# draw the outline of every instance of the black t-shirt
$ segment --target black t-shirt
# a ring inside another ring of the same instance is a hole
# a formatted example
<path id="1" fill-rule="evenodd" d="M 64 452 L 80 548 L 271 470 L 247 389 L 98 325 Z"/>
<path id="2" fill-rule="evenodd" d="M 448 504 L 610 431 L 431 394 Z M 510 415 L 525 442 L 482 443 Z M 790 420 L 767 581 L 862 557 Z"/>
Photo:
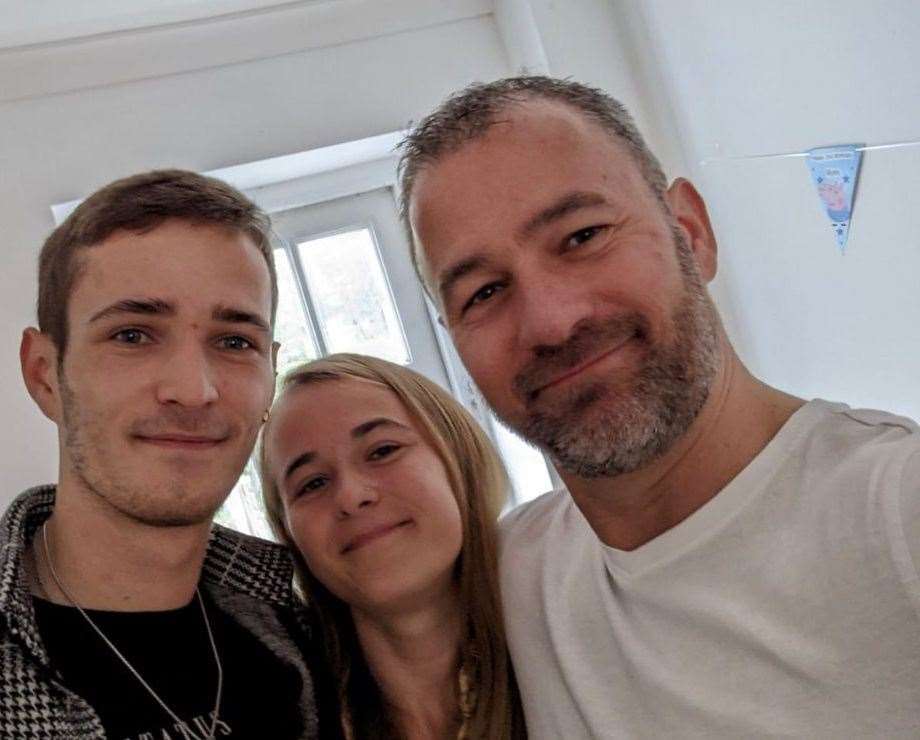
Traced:
<path id="1" fill-rule="evenodd" d="M 191 740 L 207 737 L 217 692 L 217 668 L 197 598 L 178 610 L 154 612 L 115 612 L 87 610 L 88 615 L 174 713 L 188 725 L 185 729 L 174 721 L 75 609 L 35 598 L 37 622 L 51 661 L 65 684 L 95 708 L 110 740 Z M 242 626 L 219 609 L 202 593 L 223 669 L 223 690 L 215 737 L 284 739 L 300 737 L 304 729 L 299 705 L 303 682 L 294 667 L 286 666 Z"/>

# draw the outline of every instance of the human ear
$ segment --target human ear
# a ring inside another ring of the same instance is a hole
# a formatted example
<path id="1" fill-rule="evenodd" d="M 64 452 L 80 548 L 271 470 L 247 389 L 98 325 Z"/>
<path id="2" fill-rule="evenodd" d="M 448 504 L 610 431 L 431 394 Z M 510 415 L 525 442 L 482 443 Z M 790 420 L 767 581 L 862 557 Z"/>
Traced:
<path id="1" fill-rule="evenodd" d="M 666 191 L 665 198 L 671 212 L 678 226 L 683 233 L 692 252 L 702 278 L 707 283 L 713 279 L 717 271 L 717 243 L 703 198 L 689 179 L 677 178 Z"/>
<path id="2" fill-rule="evenodd" d="M 58 371 L 58 350 L 50 336 L 32 327 L 23 330 L 20 348 L 20 358 L 22 375 L 28 392 L 46 417 L 58 424 L 61 419 L 61 410 Z"/>

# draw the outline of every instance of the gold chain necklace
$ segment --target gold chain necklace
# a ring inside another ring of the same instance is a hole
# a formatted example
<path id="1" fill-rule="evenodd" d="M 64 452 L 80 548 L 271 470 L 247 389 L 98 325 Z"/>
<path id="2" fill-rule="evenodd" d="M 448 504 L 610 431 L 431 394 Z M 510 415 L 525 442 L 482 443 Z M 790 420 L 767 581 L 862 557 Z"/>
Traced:
<path id="1" fill-rule="evenodd" d="M 469 740 L 469 722 L 475 710 L 478 697 L 478 693 L 465 666 L 462 666 L 458 672 L 459 706 L 461 717 L 461 723 L 456 736 L 456 740 Z M 346 700 L 340 712 L 340 723 L 346 740 L 357 740 L 351 713 Z"/>
<path id="2" fill-rule="evenodd" d="M 46 521 L 42 526 L 42 537 L 45 555 L 52 578 L 58 588 L 89 624 L 98 635 L 171 718 L 178 724 L 194 734 L 189 725 L 180 718 L 160 697 L 156 692 L 96 624 L 65 588 L 57 575 L 50 552 Z M 223 681 L 223 674 L 222 667 L 208 616 L 201 596 L 200 589 L 196 588 L 196 597 L 199 604 L 217 668 L 218 677 L 216 697 L 211 726 L 207 736 L 202 740 L 214 740 L 222 695 Z"/>

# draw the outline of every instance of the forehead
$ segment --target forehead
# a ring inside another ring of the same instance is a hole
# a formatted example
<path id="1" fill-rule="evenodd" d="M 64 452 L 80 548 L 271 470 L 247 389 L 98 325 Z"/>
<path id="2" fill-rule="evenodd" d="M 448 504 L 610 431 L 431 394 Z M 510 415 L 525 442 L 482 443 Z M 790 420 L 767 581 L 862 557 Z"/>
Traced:
<path id="1" fill-rule="evenodd" d="M 271 286 L 267 263 L 250 236 L 242 232 L 210 224 L 197 224 L 176 220 L 170 220 L 145 233 L 117 231 L 101 243 L 81 250 L 79 254 L 77 275 L 70 301 L 70 313 L 72 317 L 125 298 L 155 298 L 164 300 L 175 306 L 178 313 L 200 309 L 210 312 L 216 303 L 256 312 L 268 320 L 271 303 Z"/>
<path id="2" fill-rule="evenodd" d="M 351 430 L 363 422 L 380 417 L 389 418 L 411 428 L 416 426 L 407 410 L 393 391 L 379 382 L 360 378 L 347 377 L 339 379 L 324 379 L 293 386 L 283 392 L 272 411 L 272 422 L 269 436 L 272 447 L 289 448 L 300 446 L 316 447 L 324 442 L 338 441 L 349 437 Z"/>
<path id="3" fill-rule="evenodd" d="M 431 251 L 446 239 L 453 245 L 476 232 L 514 229 L 566 192 L 591 190 L 608 195 L 611 200 L 645 204 L 655 199 L 626 145 L 590 118 L 569 106 L 551 101 L 530 101 L 511 106 L 484 135 L 422 170 L 413 189 L 409 213 L 415 235 L 430 262 L 439 256 Z"/>

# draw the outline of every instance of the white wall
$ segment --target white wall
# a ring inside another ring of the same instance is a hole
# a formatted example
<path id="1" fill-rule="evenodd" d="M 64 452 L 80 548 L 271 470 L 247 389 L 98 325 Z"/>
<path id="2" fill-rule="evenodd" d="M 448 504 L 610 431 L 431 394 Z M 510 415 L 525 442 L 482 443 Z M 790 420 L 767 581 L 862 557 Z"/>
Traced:
<path id="1" fill-rule="evenodd" d="M 762 377 L 795 393 L 890 409 L 920 418 L 920 213 L 914 193 L 920 169 L 920 148 L 865 152 L 846 256 L 840 256 L 802 159 L 724 161 L 724 157 L 798 151 L 821 145 L 864 142 L 869 144 L 920 139 L 920 4 L 907 0 L 866 3 L 859 0 L 760 3 L 734 0 L 647 0 L 641 4 L 650 40 L 649 53 L 658 58 L 691 168 L 709 204 L 721 243 L 721 269 L 727 272 L 733 301 L 729 324 L 745 360 Z"/>
<path id="2" fill-rule="evenodd" d="M 95 0 L 75 3 L 71 0 L 45 0 L 35 3 L 24 3 L 20 0 L 0 0 L 0 48 L 43 43 L 166 23 L 187 22 L 219 15 L 237 14 L 282 4 L 283 0 L 132 0 L 126 3 L 122 0 Z"/>

